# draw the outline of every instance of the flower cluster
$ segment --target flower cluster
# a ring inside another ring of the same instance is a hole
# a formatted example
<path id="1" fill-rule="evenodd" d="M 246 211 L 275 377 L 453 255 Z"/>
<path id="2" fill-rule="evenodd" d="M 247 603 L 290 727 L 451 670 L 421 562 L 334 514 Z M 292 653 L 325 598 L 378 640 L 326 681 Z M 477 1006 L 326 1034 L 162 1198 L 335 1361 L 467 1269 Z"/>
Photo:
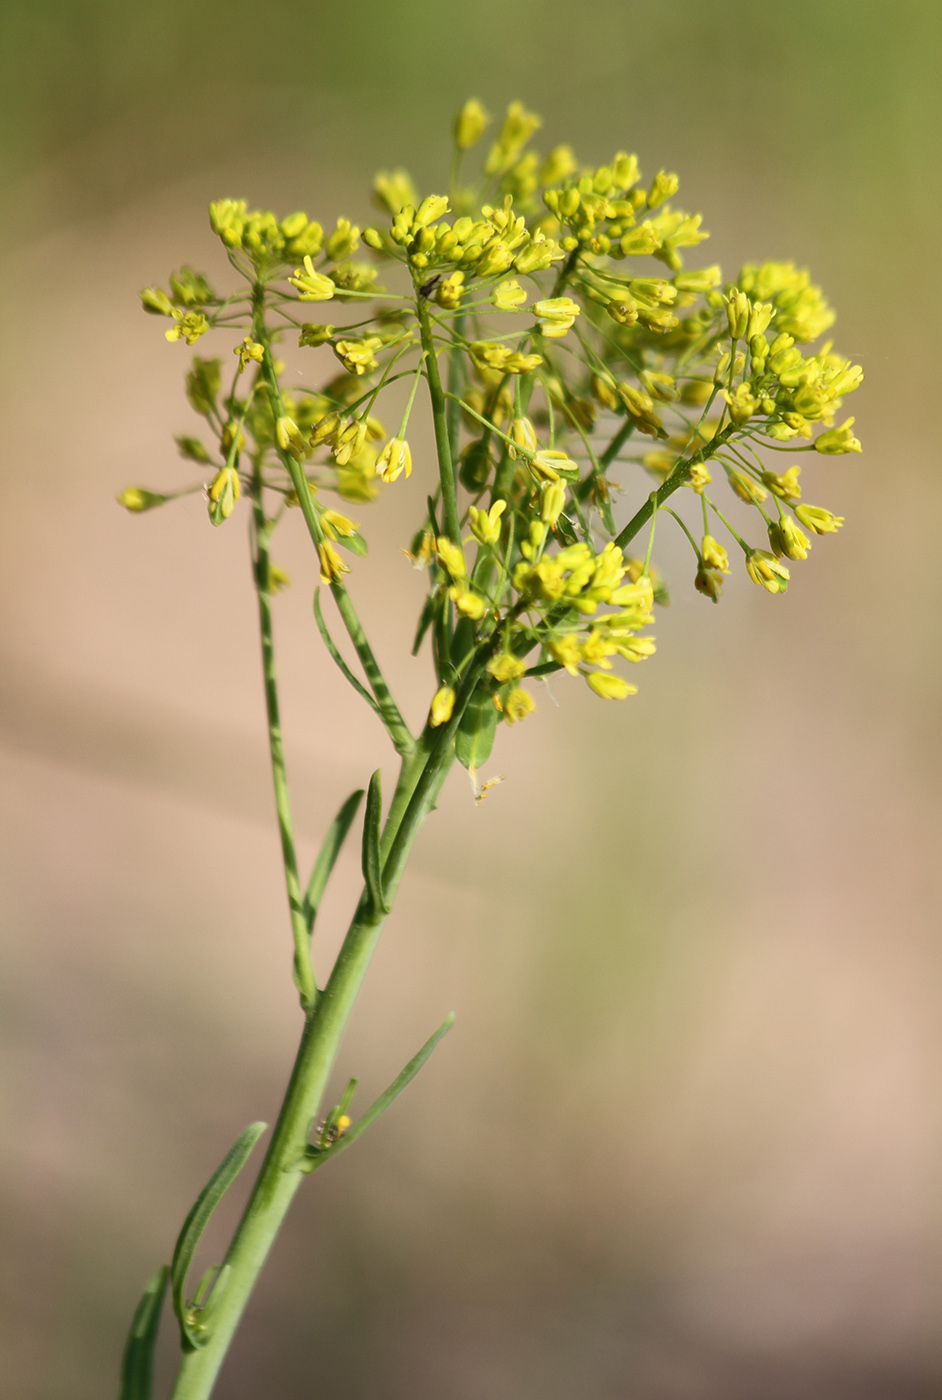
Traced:
<path id="1" fill-rule="evenodd" d="M 189 489 L 205 489 L 209 519 L 220 526 L 248 496 L 256 532 L 271 529 L 287 509 L 299 506 L 317 549 L 321 581 L 343 596 L 351 557 L 366 551 L 358 526 L 323 501 L 327 493 L 362 506 L 414 473 L 408 428 L 420 385 L 427 390 L 437 446 L 433 468 L 415 471 L 421 520 L 407 555 L 429 578 L 416 646 L 429 635 L 437 678 L 429 726 L 448 724 L 464 677 L 481 671 L 455 740 L 460 758 L 474 768 L 486 755 L 497 721 L 516 723 L 534 707 L 523 681 L 565 669 L 603 698 L 622 698 L 636 689 L 612 667 L 651 655 L 652 606 L 667 599 L 651 564 L 655 528 L 664 516 L 683 530 L 695 555 L 694 587 L 715 602 L 731 569 L 723 534 L 742 552 L 747 577 L 771 594 L 786 591 L 790 564 L 807 558 L 812 537 L 835 533 L 843 518 L 802 500 L 799 463 L 773 472 L 767 453 L 838 455 L 861 451 L 842 402 L 861 382 L 862 370 L 821 340 L 835 315 L 807 272 L 790 262 L 748 263 L 730 283 L 715 264 L 686 267 L 684 260 L 709 237 L 700 216 L 675 205 L 679 178 L 664 169 L 645 180 L 635 155 L 620 151 L 600 167 L 582 166 L 566 145 L 541 158 L 529 145 L 541 122 L 518 102 L 511 105 L 474 178 L 465 178 L 464 162 L 491 122 L 479 102 L 469 101 L 455 118 L 453 177 L 447 193 L 419 194 L 404 169 L 377 175 L 372 195 L 384 218 L 364 228 L 342 217 L 330 233 L 301 211 L 282 219 L 233 199 L 210 205 L 210 222 L 242 284 L 223 298 L 189 267 L 141 295 L 145 310 L 170 319 L 167 339 L 192 345 L 209 333 L 235 336 L 231 380 L 223 388 L 223 359 L 195 356 L 187 376 L 188 402 L 207 424 L 208 439 L 180 436 L 178 448 L 203 474 L 193 488 L 159 494 L 132 487 L 118 499 L 131 511 L 147 510 Z M 377 418 L 377 400 L 397 382 L 407 395 L 394 435 Z M 286 390 L 277 345 L 295 342 L 301 372 Z M 311 302 L 334 303 L 336 324 L 307 321 Z M 643 559 L 625 553 L 642 530 L 649 531 Z M 758 514 L 763 547 L 745 537 Z"/>

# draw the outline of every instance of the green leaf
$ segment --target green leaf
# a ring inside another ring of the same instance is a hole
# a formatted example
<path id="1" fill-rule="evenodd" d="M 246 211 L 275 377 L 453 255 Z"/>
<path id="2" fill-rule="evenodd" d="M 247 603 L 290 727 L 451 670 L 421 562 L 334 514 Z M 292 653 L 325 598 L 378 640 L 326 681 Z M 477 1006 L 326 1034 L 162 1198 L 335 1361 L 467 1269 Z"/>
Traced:
<path id="1" fill-rule="evenodd" d="M 349 683 L 373 710 L 382 722 L 383 716 L 380 707 L 374 698 L 353 674 L 340 653 L 328 630 L 320 605 L 319 599 L 320 587 L 315 589 L 313 604 L 314 614 L 318 629 L 331 657 Z"/>
<path id="2" fill-rule="evenodd" d="M 340 542 L 344 548 L 348 549 L 351 553 L 358 557 L 363 557 L 367 555 L 368 551 L 368 546 L 367 542 L 358 532 L 354 531 L 349 535 L 343 538 Z"/>
<path id="3" fill-rule="evenodd" d="M 344 802 L 327 832 L 311 873 L 303 903 L 303 909 L 308 931 L 312 930 L 320 902 L 334 866 L 364 794 L 364 790 L 357 790 Z"/>
<path id="4" fill-rule="evenodd" d="M 389 907 L 386 903 L 382 889 L 382 877 L 380 859 L 380 833 L 382 806 L 381 785 L 381 770 L 376 770 L 371 777 L 367 794 L 363 831 L 362 854 L 362 871 L 374 912 L 388 912 Z"/>
<path id="5" fill-rule="evenodd" d="M 119 1400 L 151 1400 L 153 1383 L 153 1360 L 163 1304 L 170 1275 L 170 1268 L 164 1264 L 149 1280 L 134 1315 L 126 1344 L 122 1361 Z"/>
<path id="6" fill-rule="evenodd" d="M 411 653 L 415 657 L 418 653 L 426 633 L 434 618 L 439 595 L 435 593 L 429 593 L 426 598 L 419 619 Z"/>
<path id="7" fill-rule="evenodd" d="M 568 546 L 577 542 L 577 535 L 570 520 L 565 514 L 561 514 L 558 518 L 554 528 L 554 532 L 564 545 Z"/>
<path id="8" fill-rule="evenodd" d="M 456 734 L 456 756 L 463 767 L 478 769 L 486 762 L 492 750 L 498 719 L 498 713 L 494 705 L 490 685 L 485 683 L 475 690 L 461 719 Z"/>
<path id="9" fill-rule="evenodd" d="M 186 1218 L 176 1244 L 170 1270 L 171 1293 L 175 1313 L 180 1324 L 182 1344 L 185 1351 L 198 1349 L 209 1340 L 208 1335 L 200 1336 L 194 1331 L 184 1293 L 187 1273 L 199 1242 L 216 1207 L 247 1161 L 257 1141 L 267 1127 L 267 1123 L 257 1122 L 248 1126 L 239 1137 L 198 1197 Z"/>
<path id="10" fill-rule="evenodd" d="M 455 1020 L 455 1013 L 451 1012 L 436 1031 L 409 1062 L 385 1092 L 377 1099 L 357 1122 L 353 1125 L 331 1146 L 322 1150 L 310 1147 L 303 1170 L 311 1171 L 322 1165 L 329 1158 L 348 1147 L 390 1107 L 393 1102 L 419 1072 L 443 1037 L 451 1028 Z"/>

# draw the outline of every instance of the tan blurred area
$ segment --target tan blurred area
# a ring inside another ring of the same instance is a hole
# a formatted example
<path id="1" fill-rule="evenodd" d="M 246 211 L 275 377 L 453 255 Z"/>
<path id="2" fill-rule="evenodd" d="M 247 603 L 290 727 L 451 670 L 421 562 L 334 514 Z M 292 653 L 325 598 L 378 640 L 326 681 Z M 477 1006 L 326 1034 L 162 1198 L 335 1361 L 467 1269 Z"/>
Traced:
<path id="1" fill-rule="evenodd" d="M 367 220 L 372 170 L 407 163 L 429 190 L 446 178 L 452 109 L 475 93 L 495 112 L 516 96 L 546 116 L 541 148 L 570 140 L 585 161 L 636 149 L 645 172 L 674 168 L 726 274 L 765 256 L 807 264 L 839 311 L 834 340 L 867 371 L 852 405 L 865 455 L 812 461 L 805 496 L 847 517 L 842 533 L 818 541 L 782 599 L 735 575 L 717 608 L 693 592 L 690 554 L 664 529 L 662 560 L 673 594 L 634 700 L 604 705 L 567 677 L 536 693 L 537 714 L 500 738 L 486 773 L 505 777 L 479 808 L 459 771 L 422 836 L 341 1053 L 336 1086 L 355 1073 L 365 1107 L 453 1007 L 458 1025 L 391 1113 L 300 1193 L 218 1386 L 219 1400 L 512 1400 L 916 1400 L 938 1393 L 938 911 L 942 897 L 940 468 L 937 417 L 942 16 L 935 4 L 598 4 L 360 5 L 166 3 L 125 9 L 104 0 L 6 0 L 0 9 L 4 127 L 2 470 L 5 504 L 0 621 L 1 840 L 0 1394 L 7 1400 L 92 1400 L 115 1393 L 118 1358 L 143 1282 L 168 1255 L 192 1199 L 246 1122 L 275 1116 L 300 1028 L 270 784 L 244 511 L 213 531 L 198 496 L 136 519 L 113 503 L 126 484 L 169 489 L 193 479 L 171 439 L 197 427 L 181 391 L 189 353 L 140 312 L 136 291 L 186 262 L 226 280 L 204 211 L 211 197 Z M 295 582 L 275 605 L 290 776 L 305 863 L 341 800 L 390 757 L 383 735 L 324 655 L 310 612 L 315 569 L 297 517 L 287 520 L 274 554 Z M 422 584 L 399 553 L 422 514 L 432 444 L 416 433 L 416 472 L 361 515 L 371 547 L 350 585 L 410 719 L 421 720 L 433 686 L 428 658 L 407 659 Z M 318 969 L 327 968 L 357 893 L 357 857 L 344 855 L 317 934 Z M 219 1256 L 235 1218 L 237 1187 L 206 1242 L 206 1263 Z M 158 1394 L 168 1391 L 176 1344 L 165 1317 Z M 633 497 L 651 489 L 622 470 Z"/>

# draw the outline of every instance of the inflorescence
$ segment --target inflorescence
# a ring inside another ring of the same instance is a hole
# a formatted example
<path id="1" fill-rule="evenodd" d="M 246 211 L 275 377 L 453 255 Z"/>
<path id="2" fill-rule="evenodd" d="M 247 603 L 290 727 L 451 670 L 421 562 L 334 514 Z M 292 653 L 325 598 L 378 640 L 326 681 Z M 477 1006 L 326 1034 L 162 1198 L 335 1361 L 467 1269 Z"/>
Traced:
<path id="1" fill-rule="evenodd" d="M 357 510 L 414 470 L 407 430 L 419 384 L 429 391 L 436 433 L 437 471 L 419 471 L 424 518 L 406 554 L 430 579 L 416 642 L 431 636 L 437 683 L 428 721 L 433 728 L 448 722 L 464 669 L 487 642 L 487 664 L 470 709 L 475 721 L 458 757 L 474 767 L 501 717 L 511 725 L 534 709 L 524 679 L 565 668 L 603 698 L 624 698 L 636 689 L 612 667 L 617 658 L 636 663 L 653 653 L 652 605 L 667 598 L 651 562 L 655 523 L 665 513 L 683 528 L 695 556 L 694 587 L 716 603 L 730 566 L 724 534 L 742 551 L 749 578 L 772 594 L 787 590 L 790 563 L 806 559 L 812 536 L 836 532 L 843 518 L 803 500 L 797 463 L 773 472 L 765 452 L 859 453 L 850 416 L 836 425 L 844 397 L 861 383 L 862 370 L 821 341 L 835 315 L 807 272 L 786 261 L 746 265 L 730 284 L 716 265 L 687 268 L 683 259 L 709 237 L 696 216 L 672 206 L 679 179 L 663 170 L 644 183 L 635 156 L 620 152 L 604 167 L 582 168 L 566 145 L 541 158 L 528 146 L 541 120 L 512 103 L 474 186 L 461 181 L 464 153 L 479 143 L 490 119 L 470 100 L 455 119 L 453 176 L 449 194 L 420 197 L 405 169 L 376 175 L 373 194 L 384 220 L 364 229 L 341 217 L 330 233 L 301 211 L 282 219 L 229 198 L 210 205 L 210 221 L 244 287 L 223 297 L 189 267 L 141 294 L 145 310 L 171 319 L 166 339 L 192 345 L 210 333 L 235 335 L 233 376 L 224 389 L 222 358 L 193 358 L 186 394 L 209 428 L 209 439 L 178 437 L 180 454 L 197 464 L 213 525 L 227 521 L 244 493 L 255 503 L 255 528 L 271 529 L 289 507 L 301 506 L 318 551 L 321 581 L 342 595 L 351 557 L 367 550 L 359 525 L 324 500 L 334 495 Z M 272 347 L 290 335 L 300 347 L 329 347 L 337 363 L 319 386 L 284 388 Z M 722 481 L 756 515 L 768 548 L 747 543 L 709 488 Z M 377 417 L 379 397 L 401 379 L 409 387 L 405 412 L 392 438 Z M 699 495 L 696 527 L 689 527 L 665 502 L 681 487 Z M 131 487 L 118 498 L 131 511 L 147 510 L 172 497 Z M 633 515 L 621 509 L 634 473 L 650 478 Z M 337 325 L 305 320 L 311 303 L 332 303 Z M 626 549 L 645 525 L 650 529 L 644 558 Z M 288 580 L 272 565 L 261 585 L 273 592 Z"/>

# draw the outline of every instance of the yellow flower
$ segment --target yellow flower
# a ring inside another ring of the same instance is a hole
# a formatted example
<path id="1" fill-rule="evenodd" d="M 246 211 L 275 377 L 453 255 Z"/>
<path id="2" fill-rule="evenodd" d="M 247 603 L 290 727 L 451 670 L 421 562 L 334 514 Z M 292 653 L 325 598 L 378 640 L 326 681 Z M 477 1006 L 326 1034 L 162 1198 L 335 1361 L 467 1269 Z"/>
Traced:
<path id="1" fill-rule="evenodd" d="M 318 545 L 318 550 L 320 561 L 320 579 L 323 584 L 330 585 L 340 583 L 344 574 L 350 571 L 348 566 L 337 553 L 330 542 L 324 542 Z"/>
<path id="2" fill-rule="evenodd" d="M 453 712 L 456 695 L 454 689 L 449 686 L 444 685 L 437 691 L 432 700 L 430 708 L 429 721 L 431 727 L 439 727 L 450 720 Z"/>
<path id="3" fill-rule="evenodd" d="M 128 487 L 116 497 L 117 502 L 131 513 L 141 513 L 160 505 L 170 498 L 164 495 L 148 491 L 142 488 Z"/>
<path id="4" fill-rule="evenodd" d="M 795 513 L 798 519 L 806 528 L 819 535 L 836 532 L 844 523 L 844 517 L 836 516 L 826 509 L 810 505 L 802 505 L 795 506 Z"/>
<path id="5" fill-rule="evenodd" d="M 478 142 L 491 118 L 477 99 L 469 99 L 455 117 L 453 132 L 455 145 L 461 151 L 468 150 Z"/>
<path id="6" fill-rule="evenodd" d="M 715 570 L 725 574 L 730 572 L 727 552 L 725 548 L 717 542 L 715 538 L 710 535 L 705 535 L 702 540 L 701 549 L 704 565 L 708 569 Z"/>
<path id="7" fill-rule="evenodd" d="M 489 660 L 486 670 L 501 685 L 518 680 L 523 676 L 527 668 L 526 661 L 509 653 L 504 653 Z"/>
<path id="8" fill-rule="evenodd" d="M 478 621 L 483 618 L 487 610 L 486 600 L 472 591 L 464 580 L 459 580 L 449 590 L 449 595 L 459 612 L 473 620 Z"/>
<path id="9" fill-rule="evenodd" d="M 219 526 L 228 518 L 241 494 L 241 487 L 238 474 L 233 467 L 226 466 L 217 473 L 208 490 L 209 506 L 209 513 L 212 524 Z"/>
<path id="10" fill-rule="evenodd" d="M 550 481 L 544 482 L 541 493 L 540 520 L 551 528 L 556 525 L 564 507 L 566 498 L 566 487 L 559 481 Z"/>
<path id="11" fill-rule="evenodd" d="M 359 376 L 375 371 L 378 367 L 378 362 L 375 357 L 375 352 L 382 347 L 382 339 L 377 336 L 369 336 L 361 339 L 339 340 L 334 343 L 333 350 L 349 374 Z"/>
<path id="12" fill-rule="evenodd" d="M 535 710 L 535 703 L 527 692 L 520 688 L 514 688 L 509 694 L 503 704 L 504 719 L 508 725 L 512 725 L 524 719 Z"/>
<path id="13" fill-rule="evenodd" d="M 174 326 L 165 333 L 165 338 L 170 342 L 183 339 L 188 346 L 193 345 L 209 328 L 209 323 L 202 313 L 185 312 L 174 307 L 172 314 L 175 322 Z"/>
<path id="14" fill-rule="evenodd" d="M 854 417 L 850 417 L 840 427 L 829 430 L 818 436 L 813 445 L 817 452 L 828 455 L 835 455 L 853 452 L 861 452 L 862 448 L 858 439 L 852 435 L 851 428 L 855 421 Z"/>
<path id="15" fill-rule="evenodd" d="M 788 568 L 784 565 L 772 554 L 763 550 L 750 550 L 746 559 L 747 572 L 754 583 L 773 594 L 786 592 L 790 576 Z"/>
<path id="16" fill-rule="evenodd" d="M 404 472 L 406 478 L 410 477 L 412 470 L 412 460 L 410 447 L 407 441 L 399 438 L 392 438 L 386 445 L 380 454 L 376 464 L 378 473 L 381 479 L 388 484 L 393 482 Z"/>
<path id="17" fill-rule="evenodd" d="M 233 351 L 239 358 L 239 368 L 240 372 L 244 371 L 248 362 L 262 363 L 265 348 L 259 343 L 253 341 L 250 337 L 246 337 Z"/>
<path id="18" fill-rule="evenodd" d="M 296 269 L 293 277 L 287 279 L 298 291 L 300 301 L 322 301 L 332 299 L 335 292 L 335 284 L 330 278 L 314 269 L 312 259 L 309 254 L 303 258 L 303 268 Z"/>
<path id="19" fill-rule="evenodd" d="M 439 560 L 452 579 L 456 581 L 463 580 L 466 576 L 467 572 L 465 560 L 462 549 L 446 537 L 442 536 L 436 541 L 436 548 Z"/>
<path id="20" fill-rule="evenodd" d="M 540 329 L 545 337 L 560 337 L 566 334 L 580 314 L 580 307 L 570 297 L 558 297 L 539 301 L 533 305 L 533 310 L 540 322 Z"/>
<path id="21" fill-rule="evenodd" d="M 637 688 L 618 675 L 606 672 L 595 671 L 586 675 L 586 681 L 595 694 L 604 699 L 623 699 L 637 693 Z"/>
<path id="22" fill-rule="evenodd" d="M 798 500 L 801 496 L 801 488 L 797 480 L 801 470 L 800 465 L 794 465 L 781 475 L 767 471 L 762 473 L 762 481 L 774 495 L 786 500 Z"/>
<path id="23" fill-rule="evenodd" d="M 783 515 L 778 522 L 770 524 L 768 531 L 773 552 L 778 556 L 783 555 L 792 560 L 806 560 L 810 543 L 808 538 L 804 533 L 787 515 Z"/>
<path id="24" fill-rule="evenodd" d="M 329 540 L 335 541 L 339 538 L 348 538 L 357 532 L 359 525 L 340 513 L 330 509 L 326 509 L 321 512 L 321 521 L 324 532 Z"/>
<path id="25" fill-rule="evenodd" d="M 287 416 L 282 416 L 277 419 L 276 426 L 276 440 L 280 449 L 300 461 L 305 453 L 307 445 L 303 436 L 294 420 Z"/>
<path id="26" fill-rule="evenodd" d="M 508 503 L 502 499 L 497 499 L 488 511 L 470 506 L 469 512 L 471 531 L 477 541 L 483 545 L 496 545 L 500 539 L 501 529 L 501 516 Z"/>
<path id="27" fill-rule="evenodd" d="M 515 280 L 508 280 L 501 283 L 491 294 L 491 300 L 498 311 L 507 312 L 514 311 L 527 302 L 527 291 Z"/>
<path id="28" fill-rule="evenodd" d="M 529 417 L 518 417 L 511 421 L 509 435 L 512 441 L 508 446 L 509 455 L 515 460 L 518 455 L 518 449 L 522 449 L 525 454 L 535 452 L 538 446 L 536 431 Z"/>

